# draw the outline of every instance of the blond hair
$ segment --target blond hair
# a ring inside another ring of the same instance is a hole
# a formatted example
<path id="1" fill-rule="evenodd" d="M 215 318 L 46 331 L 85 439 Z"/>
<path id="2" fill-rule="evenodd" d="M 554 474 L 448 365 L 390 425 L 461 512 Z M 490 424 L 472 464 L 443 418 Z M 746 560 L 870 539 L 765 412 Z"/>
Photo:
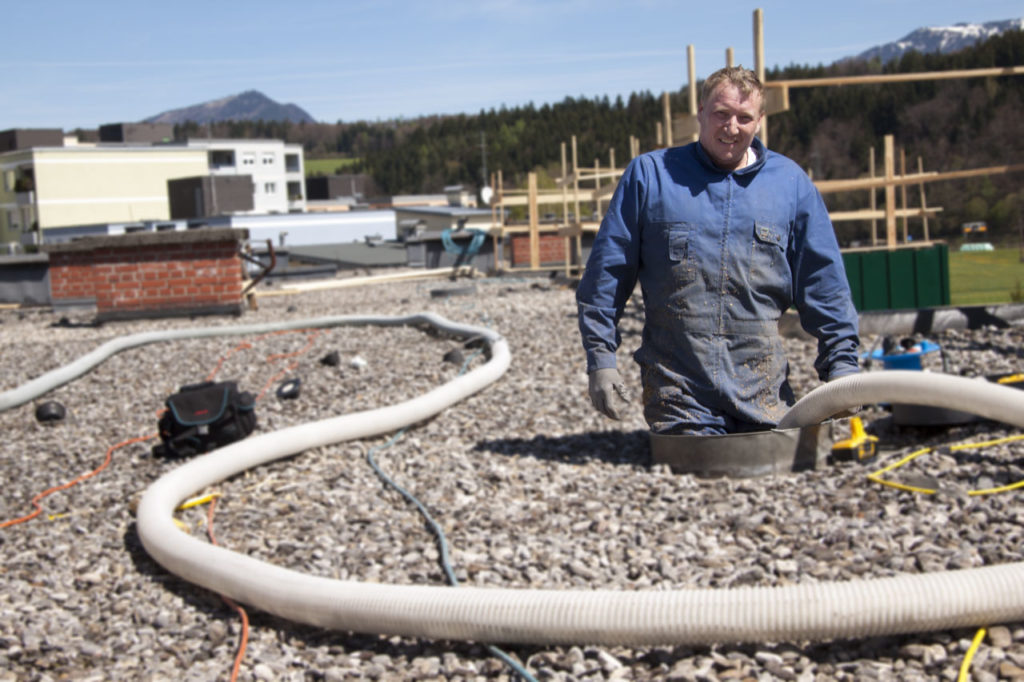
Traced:
<path id="1" fill-rule="evenodd" d="M 756 92 L 760 97 L 760 108 L 762 114 L 765 108 L 764 97 L 764 89 L 763 85 L 754 72 L 741 66 L 725 67 L 714 72 L 703 82 L 701 91 L 700 102 L 702 107 L 720 85 L 727 84 L 735 86 L 744 96 L 748 97 Z"/>

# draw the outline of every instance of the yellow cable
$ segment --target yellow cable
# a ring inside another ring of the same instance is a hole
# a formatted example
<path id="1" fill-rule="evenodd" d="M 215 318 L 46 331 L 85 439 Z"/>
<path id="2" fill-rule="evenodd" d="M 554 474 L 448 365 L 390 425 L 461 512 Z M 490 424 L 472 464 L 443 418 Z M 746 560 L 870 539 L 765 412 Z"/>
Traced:
<path id="1" fill-rule="evenodd" d="M 932 452 L 933 448 L 927 447 L 911 453 L 896 462 L 867 475 L 868 479 L 877 483 L 905 491 L 926 494 L 934 494 L 936 490 L 903 484 L 883 479 L 882 475 L 898 468 L 921 455 Z M 957 682 L 968 682 L 970 678 L 970 667 L 975 654 L 988 631 L 983 627 L 977 631 L 961 665 Z M 1012 436 L 974 443 L 965 443 L 952 446 L 948 450 L 953 451 L 967 449 L 975 449 L 1024 439 L 1024 434 Z M 976 496 L 1010 491 L 1024 487 L 1024 480 L 1010 484 L 992 488 L 968 491 L 968 495 Z"/>
<path id="2" fill-rule="evenodd" d="M 877 483 L 898 489 L 910 492 L 917 492 L 925 494 L 933 494 L 935 490 L 903 484 L 881 478 L 882 475 L 899 467 L 919 456 L 933 451 L 932 447 L 923 449 L 913 452 L 894 463 L 867 475 L 868 479 Z"/>
<path id="3" fill-rule="evenodd" d="M 216 492 L 189 499 L 182 503 L 177 509 L 179 510 L 183 510 L 208 503 L 213 499 L 221 496 L 220 492 Z"/>
<path id="4" fill-rule="evenodd" d="M 868 480 L 896 489 L 924 494 L 934 494 L 937 490 L 903 484 L 882 478 L 882 475 L 898 468 L 919 456 L 935 450 L 929 447 L 913 452 L 894 463 L 867 475 Z M 1024 434 L 1011 436 L 979 442 L 966 443 L 950 446 L 949 451 L 981 448 L 1020 440 L 1024 440 Z M 968 491 L 968 496 L 978 496 L 1011 491 L 1024 487 L 1024 479 L 1014 483 L 992 488 Z"/>
<path id="5" fill-rule="evenodd" d="M 1006 492 L 1024 487 L 1024 480 L 1010 484 L 994 488 L 974 490 L 968 492 L 968 495 L 975 496 L 1005 492 Z"/>
<path id="6" fill-rule="evenodd" d="M 970 665 L 975 654 L 987 632 L 986 628 L 982 627 L 977 632 L 974 637 L 971 645 L 966 653 L 959 672 L 958 682 L 968 682 L 969 678 Z"/>

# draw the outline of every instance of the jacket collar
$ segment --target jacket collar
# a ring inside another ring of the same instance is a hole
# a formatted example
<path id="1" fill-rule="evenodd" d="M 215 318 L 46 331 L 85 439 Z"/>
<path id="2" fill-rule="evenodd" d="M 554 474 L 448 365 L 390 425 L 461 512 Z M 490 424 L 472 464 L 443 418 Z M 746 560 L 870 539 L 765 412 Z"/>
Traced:
<path id="1" fill-rule="evenodd" d="M 751 147 L 755 152 L 757 156 L 756 160 L 751 164 L 735 171 L 731 172 L 740 175 L 744 175 L 756 173 L 764 165 L 768 151 L 759 138 L 755 136 L 751 143 Z M 716 166 L 699 141 L 693 143 L 697 157 L 706 168 L 718 174 L 726 175 L 731 171 L 724 171 Z"/>

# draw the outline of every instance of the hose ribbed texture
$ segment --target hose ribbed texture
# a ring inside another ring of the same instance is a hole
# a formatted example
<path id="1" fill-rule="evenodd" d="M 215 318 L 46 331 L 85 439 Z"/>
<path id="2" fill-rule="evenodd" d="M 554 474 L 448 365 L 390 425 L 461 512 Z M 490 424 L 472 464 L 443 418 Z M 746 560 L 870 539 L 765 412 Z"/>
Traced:
<path id="1" fill-rule="evenodd" d="M 194 492 L 253 467 L 318 446 L 388 433 L 431 416 L 499 379 L 511 360 L 505 342 L 490 330 L 453 324 L 432 315 L 410 318 L 345 318 L 343 324 L 409 324 L 412 318 L 456 334 L 483 337 L 491 353 L 487 363 L 422 396 L 391 406 L 320 421 L 249 438 L 191 461 L 161 477 L 147 489 L 137 511 L 137 528 L 144 547 L 158 563 L 186 580 L 283 618 L 323 627 L 369 633 L 506 643 L 584 643 L 634 646 L 749 641 L 783 641 L 852 638 L 976 626 L 1024 620 L 1024 563 L 860 581 L 711 590 L 647 591 L 574 591 L 397 585 L 330 580 L 282 568 L 207 543 L 179 531 L 171 520 L 175 507 Z M 889 371 L 836 380 L 809 394 L 786 415 L 779 427 L 790 428 L 816 423 L 842 409 L 871 402 L 907 402 L 967 410 L 1016 425 L 1024 423 L 1024 393 L 986 382 L 926 373 Z M 268 329 L 251 327 L 243 331 L 221 329 L 213 333 L 251 333 Z M 319 326 L 302 321 L 296 327 Z M 172 335 L 156 334 L 162 342 Z"/>
<path id="2" fill-rule="evenodd" d="M 262 324 L 196 328 L 147 332 L 115 338 L 103 344 L 87 354 L 68 364 L 48 372 L 13 389 L 0 393 L 0 412 L 22 405 L 85 374 L 112 356 L 122 351 L 154 343 L 199 338 L 226 336 L 240 336 L 298 329 L 372 325 L 383 326 L 403 326 L 448 324 L 440 317 L 427 313 L 405 316 L 336 316 Z"/>
<path id="3" fill-rule="evenodd" d="M 1015 426 L 1024 428 L 1024 391 L 994 383 L 981 378 L 967 378 L 949 374 L 918 371 L 890 370 L 851 375 L 834 380 L 815 389 L 801 399 L 783 416 L 778 428 L 797 428 L 820 423 L 838 412 L 865 404 L 880 403 L 908 404 L 953 409 L 967 412 Z"/>

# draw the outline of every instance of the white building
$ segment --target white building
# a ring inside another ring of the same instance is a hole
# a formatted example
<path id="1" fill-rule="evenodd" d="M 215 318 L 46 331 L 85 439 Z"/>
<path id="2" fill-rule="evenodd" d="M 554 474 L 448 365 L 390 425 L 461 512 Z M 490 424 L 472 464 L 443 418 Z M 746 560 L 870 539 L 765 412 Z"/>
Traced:
<path id="1" fill-rule="evenodd" d="M 252 214 L 303 212 L 306 208 L 302 146 L 297 144 L 287 144 L 280 140 L 205 139 L 190 139 L 185 145 L 190 148 L 206 149 L 209 161 L 209 174 L 214 175 L 248 175 L 252 177 L 254 189 Z"/>
<path id="2" fill-rule="evenodd" d="M 46 240 L 44 233 L 51 228 L 103 224 L 170 220 L 171 215 L 167 181 L 206 176 L 251 175 L 253 186 L 252 209 L 243 212 L 253 214 L 303 212 L 306 208 L 302 147 L 277 140 L 191 140 L 183 143 L 105 143 L 69 146 L 59 131 L 45 138 L 13 135 L 14 131 L 3 131 L 9 143 L 0 154 L 0 242 L 34 243 Z"/>

